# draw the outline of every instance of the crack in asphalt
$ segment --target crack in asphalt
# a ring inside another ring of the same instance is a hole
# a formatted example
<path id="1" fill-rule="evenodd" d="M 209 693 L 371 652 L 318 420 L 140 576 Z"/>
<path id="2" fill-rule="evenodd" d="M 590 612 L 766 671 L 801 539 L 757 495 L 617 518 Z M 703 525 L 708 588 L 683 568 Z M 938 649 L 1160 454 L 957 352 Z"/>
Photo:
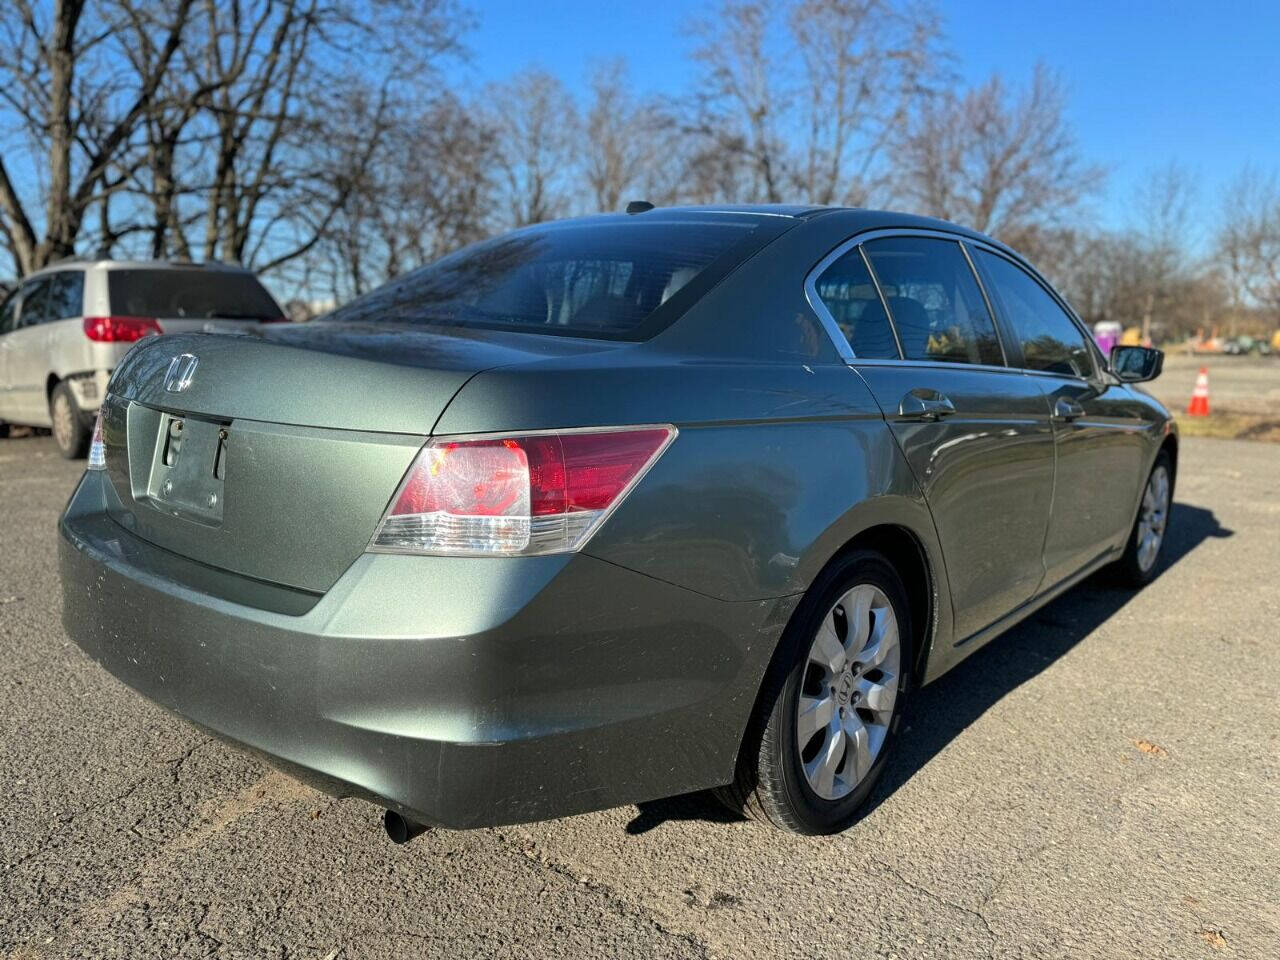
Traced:
<path id="1" fill-rule="evenodd" d="M 981 911 L 990 906 L 998 894 L 1003 891 L 1016 874 L 1046 851 L 1056 846 L 1056 842 L 1052 839 L 1028 848 L 1020 849 L 1016 852 L 1013 865 L 1003 872 L 1000 877 L 989 891 L 977 909 Z"/>
<path id="2" fill-rule="evenodd" d="M 938 904 L 976 918 L 982 925 L 990 939 L 988 955 L 992 960 L 996 957 L 995 950 L 999 937 L 980 908 L 973 908 L 951 900 L 938 894 L 927 887 L 905 877 L 900 870 L 872 855 L 869 860 L 888 873 L 902 885 L 924 896 Z"/>
<path id="3" fill-rule="evenodd" d="M 494 835 L 503 843 L 522 854 L 525 859 L 542 867 L 561 878 L 599 894 L 619 913 L 640 919 L 665 936 L 689 944 L 704 960 L 714 960 L 716 955 L 706 941 L 690 932 L 671 929 L 659 918 L 659 914 L 645 904 L 631 901 L 611 885 L 598 881 L 581 872 L 580 865 L 554 857 L 529 834 L 516 828 L 523 838 L 523 842 L 517 842 L 502 830 L 494 830 Z"/>
<path id="4" fill-rule="evenodd" d="M 37 841 L 36 848 L 13 862 L 6 864 L 0 876 L 7 877 L 24 865 L 46 853 L 59 849 L 63 844 L 54 842 L 60 838 L 66 839 L 68 827 L 89 813 L 110 808 L 130 798 L 144 785 L 156 777 L 150 774 L 136 780 L 120 794 L 86 806 L 65 815 L 59 819 L 59 826 L 46 834 Z"/>
<path id="5" fill-rule="evenodd" d="M 6 878 L 26 864 L 46 854 L 58 850 L 69 841 L 69 828 L 86 815 L 106 810 L 123 803 L 137 793 L 140 789 L 158 778 L 159 773 L 149 773 L 134 781 L 123 791 L 106 799 L 86 805 L 60 817 L 56 828 L 48 832 L 38 840 L 34 849 L 13 862 L 5 864 L 0 876 Z M 178 757 L 160 762 L 171 767 L 169 773 L 175 787 L 178 783 L 181 769 L 196 751 L 214 741 L 204 739 L 185 751 Z M 144 837 L 137 829 L 145 815 L 131 824 L 130 831 L 139 837 Z"/>
<path id="6" fill-rule="evenodd" d="M 126 902 L 139 898 L 138 885 L 143 878 L 152 875 L 156 867 L 167 862 L 174 856 L 192 848 L 269 800 L 287 796 L 298 789 L 305 789 L 281 773 L 270 771 L 240 790 L 228 796 L 205 814 L 193 810 L 196 820 L 163 844 L 121 883 L 103 895 L 83 903 L 61 926 L 51 939 L 40 947 L 36 953 L 56 952 L 65 940 L 91 918 L 114 915 Z M 204 741 L 168 763 L 183 763 L 199 748 L 210 741 Z M 121 798 L 131 794 L 153 777 L 147 777 L 137 782 Z M 208 917 L 206 911 L 196 926 Z"/>

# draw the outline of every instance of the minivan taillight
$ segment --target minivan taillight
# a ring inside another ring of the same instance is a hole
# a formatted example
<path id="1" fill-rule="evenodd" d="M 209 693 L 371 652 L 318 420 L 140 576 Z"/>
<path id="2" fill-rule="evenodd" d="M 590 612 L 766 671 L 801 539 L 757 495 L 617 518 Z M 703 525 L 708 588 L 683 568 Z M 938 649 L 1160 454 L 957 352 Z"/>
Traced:
<path id="1" fill-rule="evenodd" d="M 149 335 L 157 335 L 163 332 L 156 318 L 125 316 L 90 316 L 84 318 L 83 325 L 84 331 L 89 338 L 96 342 L 133 342 Z"/>
<path id="2" fill-rule="evenodd" d="M 571 552 L 582 547 L 671 443 L 677 432 L 673 425 L 596 429 L 478 437 L 445 437 L 431 440 L 416 457 L 370 544 L 372 551 L 448 555 L 526 555 Z"/>

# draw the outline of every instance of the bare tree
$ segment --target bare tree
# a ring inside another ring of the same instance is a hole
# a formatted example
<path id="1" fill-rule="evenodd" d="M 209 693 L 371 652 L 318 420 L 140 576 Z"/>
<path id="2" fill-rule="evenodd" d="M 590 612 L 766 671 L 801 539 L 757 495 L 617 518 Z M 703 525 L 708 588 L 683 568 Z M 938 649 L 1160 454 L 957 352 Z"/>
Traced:
<path id="1" fill-rule="evenodd" d="M 1237 315 L 1250 306 L 1260 307 L 1275 317 L 1280 314 L 1280 183 L 1274 173 L 1268 174 L 1254 167 L 1245 167 L 1231 183 L 1223 195 L 1221 221 L 1217 238 L 1217 249 L 1225 265 Z"/>
<path id="2" fill-rule="evenodd" d="M 529 69 L 488 90 L 485 98 L 492 106 L 490 123 L 496 134 L 496 167 L 502 205 L 512 226 L 520 227 L 561 216 L 569 210 L 574 199 L 575 169 L 580 141 L 580 121 L 576 105 L 560 80 L 542 69 Z"/>
<path id="3" fill-rule="evenodd" d="M 0 15 L 0 98 L 19 122 L 26 140 L 26 156 L 0 156 L 0 226 L 20 274 L 73 253 L 88 211 L 124 182 L 115 168 L 127 165 L 122 156 L 132 148 L 134 136 L 179 47 L 194 0 L 173 0 L 169 3 L 121 0 L 103 11 L 87 12 L 85 0 L 55 0 L 50 10 L 29 0 L 11 0 Z M 123 54 L 120 29 L 126 19 L 136 24 L 150 51 L 141 70 L 130 74 L 114 67 Z M 38 191 L 22 191 L 14 181 L 12 168 L 37 167 L 48 177 Z M 43 223 L 34 213 L 43 205 Z"/>
<path id="4" fill-rule="evenodd" d="M 96 241 L 103 247 L 167 256 L 231 259 L 268 271 L 307 255 L 323 241 L 388 134 L 397 99 L 414 99 L 436 79 L 435 60 L 457 50 L 457 34 L 466 21 L 449 0 L 18 0 L 0 12 L 0 106 L 21 120 L 21 142 L 0 157 L 0 231 L 21 273 Z M 99 214 L 91 226 L 85 219 L 96 204 Z"/>
<path id="5" fill-rule="evenodd" d="M 796 158 L 791 178 L 798 197 L 820 204 L 846 203 L 861 204 L 881 185 L 883 153 L 894 135 L 920 105 L 933 95 L 948 59 L 940 50 L 941 28 L 939 18 L 930 7 L 898 5 L 887 0 L 805 0 L 792 8 L 789 18 L 790 31 L 803 71 L 797 101 L 803 154 Z"/>
<path id="6" fill-rule="evenodd" d="M 1194 178 L 1183 168 L 1171 162 L 1144 174 L 1134 192 L 1133 202 L 1135 225 L 1131 242 L 1139 256 L 1132 289 L 1141 302 L 1141 328 L 1144 342 L 1151 340 L 1152 320 L 1155 313 L 1170 314 L 1186 291 L 1192 269 L 1187 249 L 1188 238 L 1197 227 L 1191 215 L 1197 192 Z"/>
<path id="7" fill-rule="evenodd" d="M 941 97 L 925 105 L 894 151 L 901 197 L 923 212 L 956 221 L 1005 239 L 1016 246 L 1038 228 L 1063 225 L 1102 184 L 1103 170 L 1082 160 L 1065 114 L 1065 93 L 1059 81 L 1044 67 L 1038 65 L 1027 88 L 1012 93 L 998 74 L 977 89 Z"/>
<path id="8" fill-rule="evenodd" d="M 703 77 L 694 97 L 695 111 L 690 131 L 708 143 L 697 159 L 702 165 L 732 162 L 742 165 L 746 180 L 745 190 L 736 197 L 739 201 L 781 202 L 786 183 L 786 140 L 783 129 L 789 94 L 778 66 L 782 57 L 771 40 L 779 33 L 780 6 L 777 0 L 723 0 L 712 18 L 695 24 L 694 31 L 703 40 L 693 56 L 703 69 Z M 738 180 L 722 171 L 708 182 L 734 183 Z"/>
<path id="9" fill-rule="evenodd" d="M 694 54 L 703 71 L 694 95 L 690 131 L 705 142 L 698 156 L 704 168 L 719 172 L 708 179 L 741 190 L 736 199 L 775 202 L 786 200 L 822 203 L 863 202 L 883 180 L 885 147 L 915 108 L 931 95 L 948 59 L 940 52 L 941 24 L 930 6 L 882 0 L 724 0 L 713 17 L 694 26 L 701 43 Z M 735 161 L 742 172 L 726 176 Z"/>
<path id="10" fill-rule="evenodd" d="M 677 169 L 678 145 L 674 142 L 675 122 L 658 101 L 634 94 L 625 61 L 617 59 L 596 65 L 590 78 L 590 99 L 585 111 L 582 147 L 585 178 L 595 209 L 601 211 L 617 211 L 626 197 L 647 199 L 660 203 L 673 201 L 679 190 Z"/>
<path id="11" fill-rule="evenodd" d="M 308 260 L 312 281 L 320 277 L 337 300 L 360 294 L 389 278 L 484 237 L 492 225 L 492 131 L 478 123 L 471 108 L 447 94 L 418 112 L 395 114 L 381 145 L 356 181 L 352 195 L 330 227 L 316 257 Z M 357 138 L 363 127 L 363 112 L 353 112 L 350 135 Z"/>

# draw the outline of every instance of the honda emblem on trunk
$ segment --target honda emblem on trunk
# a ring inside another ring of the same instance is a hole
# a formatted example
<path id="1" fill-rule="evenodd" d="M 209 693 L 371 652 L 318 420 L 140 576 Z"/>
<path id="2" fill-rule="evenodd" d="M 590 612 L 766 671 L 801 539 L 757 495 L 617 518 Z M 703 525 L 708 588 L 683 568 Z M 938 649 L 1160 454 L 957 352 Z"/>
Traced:
<path id="1" fill-rule="evenodd" d="M 198 363 L 198 358 L 191 354 L 181 354 L 172 359 L 165 376 L 164 384 L 166 391 L 175 393 L 184 391 L 189 387 Z"/>

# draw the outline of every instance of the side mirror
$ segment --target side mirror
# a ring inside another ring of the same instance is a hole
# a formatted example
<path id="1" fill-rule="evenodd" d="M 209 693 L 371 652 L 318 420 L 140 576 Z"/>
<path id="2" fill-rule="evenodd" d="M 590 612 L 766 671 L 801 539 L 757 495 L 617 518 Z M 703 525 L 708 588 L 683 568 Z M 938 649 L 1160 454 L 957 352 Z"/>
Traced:
<path id="1" fill-rule="evenodd" d="M 1164 354 L 1162 350 L 1146 347 L 1117 345 L 1112 348 L 1110 356 L 1110 366 L 1113 373 L 1123 381 L 1133 383 L 1153 380 L 1162 372 Z"/>

